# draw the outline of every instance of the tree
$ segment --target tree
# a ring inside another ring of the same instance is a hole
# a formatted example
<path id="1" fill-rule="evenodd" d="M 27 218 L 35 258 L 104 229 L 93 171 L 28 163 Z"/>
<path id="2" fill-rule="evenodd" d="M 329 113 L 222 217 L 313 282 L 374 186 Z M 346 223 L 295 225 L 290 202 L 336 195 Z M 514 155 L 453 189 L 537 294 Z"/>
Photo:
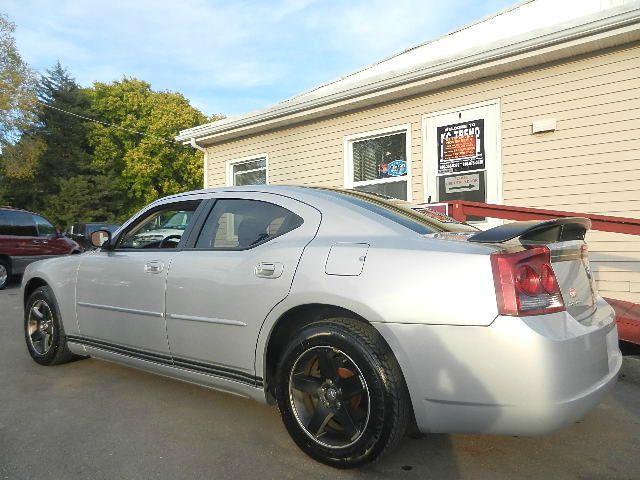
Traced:
<path id="1" fill-rule="evenodd" d="M 40 137 L 24 134 L 17 143 L 5 146 L 0 157 L 0 204 L 6 204 L 33 210 L 38 202 L 38 193 L 34 183 L 37 177 L 38 161 L 46 146 Z"/>
<path id="2" fill-rule="evenodd" d="M 6 145 L 2 152 L 2 169 L 3 177 L 17 181 L 33 181 L 40 157 L 46 148 L 46 145 L 41 137 L 24 134 L 18 143 Z"/>
<path id="3" fill-rule="evenodd" d="M 121 192 L 113 188 L 113 179 L 105 175 L 80 175 L 60 180 L 59 194 L 51 197 L 47 205 L 47 214 L 57 225 L 63 229 L 74 223 L 83 222 L 119 222 L 125 219 L 122 215 L 123 196 Z"/>
<path id="4" fill-rule="evenodd" d="M 97 174 L 92 165 L 91 149 L 87 141 L 86 121 L 79 117 L 88 115 L 89 105 L 89 97 L 84 89 L 80 88 L 65 68 L 58 63 L 41 77 L 36 88 L 38 100 L 42 106 L 33 119 L 33 123 L 24 127 L 19 140 L 13 145 L 7 146 L 2 157 L 2 171 L 4 179 L 2 190 L 4 199 L 13 205 L 44 213 L 57 223 L 64 223 L 64 211 L 52 206 L 61 204 L 55 200 L 61 193 L 61 182 L 72 177 Z M 74 200 L 81 202 L 76 187 Z M 91 200 L 92 192 L 86 191 L 87 199 Z M 88 181 L 78 185 L 90 185 Z"/>
<path id="5" fill-rule="evenodd" d="M 13 35 L 16 26 L 9 21 L 7 16 L 0 12 L 0 149 L 14 142 L 22 131 L 30 125 L 34 118 L 37 106 L 35 89 L 36 85 L 36 77 L 34 73 L 22 59 L 17 49 Z"/>
<path id="6" fill-rule="evenodd" d="M 202 183 L 203 164 L 201 153 L 172 141 L 178 131 L 204 123 L 208 119 L 200 112 L 191 106 L 183 95 L 166 91 L 157 92 L 152 90 L 149 83 L 126 77 L 110 84 L 95 83 L 91 92 L 93 117 L 123 128 L 119 129 L 99 124 L 91 124 L 89 131 L 89 142 L 94 149 L 93 164 L 104 173 L 118 178 L 120 189 L 126 193 L 125 211 L 132 213 L 148 203 L 162 196 L 200 187 Z"/>
<path id="7" fill-rule="evenodd" d="M 41 156 L 39 163 L 39 173 L 47 172 L 47 178 L 68 178 L 73 175 L 93 173 L 91 158 L 91 150 L 87 140 L 87 121 L 79 117 L 89 115 L 90 99 L 86 90 L 81 88 L 65 68 L 58 61 L 53 68 L 47 70 L 40 80 L 37 89 L 39 101 L 44 105 L 37 117 L 39 133 L 46 145 L 46 149 Z M 41 184 L 41 191 L 45 194 L 56 194 L 59 189 L 57 182 L 46 179 Z"/>

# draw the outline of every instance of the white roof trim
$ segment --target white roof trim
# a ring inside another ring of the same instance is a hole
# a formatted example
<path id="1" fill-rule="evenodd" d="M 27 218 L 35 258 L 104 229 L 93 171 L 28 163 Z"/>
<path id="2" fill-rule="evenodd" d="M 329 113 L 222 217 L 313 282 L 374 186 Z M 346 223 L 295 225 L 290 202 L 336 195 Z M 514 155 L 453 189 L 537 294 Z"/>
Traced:
<path id="1" fill-rule="evenodd" d="M 318 112 L 321 108 L 325 115 L 348 110 L 347 104 L 356 104 L 360 99 L 377 95 L 377 101 L 389 100 L 379 93 L 393 89 L 408 88 L 417 82 L 448 75 L 447 86 L 470 80 L 463 75 L 456 79 L 452 74 L 475 68 L 473 79 L 529 66 L 515 60 L 510 67 L 504 67 L 510 58 L 591 37 L 595 38 L 588 49 L 568 49 L 564 56 L 574 55 L 640 39 L 640 2 L 633 2 L 620 7 L 614 8 L 565 23 L 544 28 L 475 48 L 465 50 L 450 58 L 417 64 L 401 70 L 387 72 L 342 85 L 337 81 L 263 109 L 181 131 L 177 137 L 177 141 L 189 142 L 191 138 L 207 143 L 281 126 L 287 123 L 283 117 L 293 117 L 289 121 L 300 121 L 321 116 Z M 608 44 L 596 36 L 619 35 L 615 42 Z M 556 60 L 562 57 L 551 55 L 547 58 L 537 59 L 538 63 Z M 324 87 L 336 82 L 340 87 L 327 91 Z M 478 71 L 484 64 L 488 68 L 482 73 Z M 502 62 L 501 68 L 496 69 L 495 62 Z M 517 6 L 526 5 L 532 1 L 528 0 Z M 342 104 L 339 108 L 329 109 L 338 104 Z"/>

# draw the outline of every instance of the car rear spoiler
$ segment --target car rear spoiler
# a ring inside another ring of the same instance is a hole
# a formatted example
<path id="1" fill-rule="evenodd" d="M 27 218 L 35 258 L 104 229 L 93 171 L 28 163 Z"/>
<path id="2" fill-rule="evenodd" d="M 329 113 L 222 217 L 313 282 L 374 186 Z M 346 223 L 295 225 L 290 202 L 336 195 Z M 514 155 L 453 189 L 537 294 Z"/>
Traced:
<path id="1" fill-rule="evenodd" d="M 498 226 L 485 231 L 482 231 L 468 238 L 468 242 L 485 243 L 502 243 L 515 238 L 531 241 L 543 241 L 547 243 L 551 243 L 574 240 L 584 240 L 586 232 L 591 228 L 591 220 L 586 218 L 575 217 L 571 218 L 561 218 L 552 220 L 542 221 L 535 220 L 514 222 Z"/>

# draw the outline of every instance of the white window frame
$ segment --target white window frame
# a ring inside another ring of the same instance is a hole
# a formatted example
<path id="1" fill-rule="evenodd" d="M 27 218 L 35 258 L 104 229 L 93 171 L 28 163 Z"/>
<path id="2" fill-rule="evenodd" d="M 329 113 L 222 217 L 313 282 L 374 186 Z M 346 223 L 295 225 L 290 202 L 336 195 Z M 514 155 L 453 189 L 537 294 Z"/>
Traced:
<path id="1" fill-rule="evenodd" d="M 265 184 L 268 185 L 269 183 L 269 160 L 267 154 L 259 154 L 237 159 L 229 160 L 226 163 L 226 186 L 230 187 L 234 185 L 234 181 L 233 166 L 240 164 L 263 159 L 265 160 Z M 255 171 L 262 169 L 260 169 L 246 171 L 248 172 Z"/>
<path id="2" fill-rule="evenodd" d="M 350 135 L 344 137 L 344 189 L 351 189 L 358 186 L 406 181 L 407 183 L 407 201 L 411 202 L 413 197 L 412 186 L 412 173 L 411 128 L 411 124 L 404 124 L 387 128 Z M 393 177 L 364 181 L 353 182 L 353 176 L 354 172 L 353 165 L 353 143 L 360 141 L 393 135 L 405 133 L 406 148 L 407 175 L 402 177 Z"/>
<path id="3" fill-rule="evenodd" d="M 487 203 L 503 204 L 502 142 L 502 106 L 500 97 L 484 101 L 460 106 L 423 115 L 422 120 L 422 136 L 423 194 L 424 202 L 428 202 L 428 197 L 437 191 L 436 182 L 433 172 L 434 168 L 433 160 L 428 154 L 434 151 L 436 139 L 429 135 L 428 129 L 429 123 L 432 119 L 451 114 L 483 108 L 489 108 L 493 110 L 496 133 L 495 160 L 493 164 L 487 163 L 485 168 L 487 187 L 486 185 Z M 502 224 L 503 220 L 488 218 L 483 222 L 474 222 L 474 225 L 482 229 L 489 228 Z M 492 190 L 489 184 L 489 175 L 493 175 L 493 182 L 495 186 Z M 431 201 L 436 201 L 433 197 Z"/>

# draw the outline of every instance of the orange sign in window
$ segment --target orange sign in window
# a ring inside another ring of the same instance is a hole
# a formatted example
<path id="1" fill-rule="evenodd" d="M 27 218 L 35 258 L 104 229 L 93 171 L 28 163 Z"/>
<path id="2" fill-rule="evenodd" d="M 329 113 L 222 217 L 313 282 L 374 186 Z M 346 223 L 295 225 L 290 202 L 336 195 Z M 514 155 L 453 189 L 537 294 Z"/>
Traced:
<path id="1" fill-rule="evenodd" d="M 484 146 L 484 118 L 471 121 L 463 122 L 437 127 L 438 175 L 485 169 Z"/>
<path id="2" fill-rule="evenodd" d="M 474 157 L 476 154 L 476 138 L 474 134 L 473 136 L 463 136 L 446 138 L 444 148 L 444 160 L 449 160 L 461 158 Z"/>

